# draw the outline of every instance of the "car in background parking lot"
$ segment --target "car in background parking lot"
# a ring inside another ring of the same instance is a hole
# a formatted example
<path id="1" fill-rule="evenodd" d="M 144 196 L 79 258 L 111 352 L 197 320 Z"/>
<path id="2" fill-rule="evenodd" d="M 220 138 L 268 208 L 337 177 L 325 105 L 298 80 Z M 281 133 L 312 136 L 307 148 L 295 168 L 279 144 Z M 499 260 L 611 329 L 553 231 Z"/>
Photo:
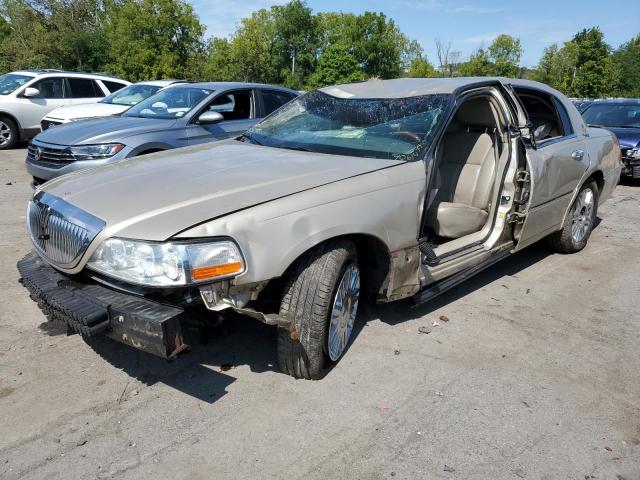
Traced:
<path id="1" fill-rule="evenodd" d="M 90 103 L 60 107 L 47 114 L 41 121 L 41 131 L 62 124 L 72 122 L 117 115 L 122 113 L 126 110 L 158 92 L 160 89 L 185 82 L 181 80 L 158 80 L 156 81 L 149 81 L 139 82 L 120 89 L 95 103 Z"/>
<path id="2" fill-rule="evenodd" d="M 284 104 L 298 96 L 296 91 L 272 85 L 243 83 L 220 83 L 211 82 L 179 85 L 164 89 L 134 106 L 119 116 L 67 124 L 40 133 L 29 146 L 25 165 L 36 185 L 66 173 L 117 161 L 136 156 L 181 147 L 231 138 L 239 135 Z"/>
<path id="3" fill-rule="evenodd" d="M 54 109 L 64 106 L 85 103 L 95 103 L 106 96 L 130 84 L 131 83 L 112 76 L 99 74 L 72 72 L 57 70 L 22 70 L 0 76 L 0 150 L 11 148 L 17 141 L 30 139 L 40 131 L 40 123 L 43 117 Z"/>
<path id="4" fill-rule="evenodd" d="M 608 129 L 616 135 L 620 144 L 621 155 L 624 166 L 622 174 L 635 179 L 640 179 L 640 99 L 612 99 L 594 102 L 587 106 L 581 113 L 587 124 Z"/>

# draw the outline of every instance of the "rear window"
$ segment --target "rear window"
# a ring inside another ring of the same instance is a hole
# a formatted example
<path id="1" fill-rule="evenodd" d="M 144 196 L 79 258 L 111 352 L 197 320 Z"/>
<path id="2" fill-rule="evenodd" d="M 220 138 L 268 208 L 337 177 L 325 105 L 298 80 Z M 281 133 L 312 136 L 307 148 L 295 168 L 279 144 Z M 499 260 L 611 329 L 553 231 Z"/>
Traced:
<path id="1" fill-rule="evenodd" d="M 89 98 L 104 97 L 104 94 L 95 81 L 90 79 L 78 78 L 67 78 L 70 88 L 70 95 L 67 97 L 74 98 Z"/>
<path id="2" fill-rule="evenodd" d="M 118 82 L 102 80 L 102 83 L 106 86 L 110 93 L 113 93 L 123 88 L 128 85 Z"/>

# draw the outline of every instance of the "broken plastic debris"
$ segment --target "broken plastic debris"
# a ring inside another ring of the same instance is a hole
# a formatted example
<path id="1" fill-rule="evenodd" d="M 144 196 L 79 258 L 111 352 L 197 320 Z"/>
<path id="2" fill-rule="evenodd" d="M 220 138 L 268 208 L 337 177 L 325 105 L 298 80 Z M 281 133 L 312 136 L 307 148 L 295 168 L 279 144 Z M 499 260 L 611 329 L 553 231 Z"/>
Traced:
<path id="1" fill-rule="evenodd" d="M 444 396 L 444 393 L 438 390 L 435 390 L 434 393 L 435 395 L 440 396 Z"/>
<path id="2" fill-rule="evenodd" d="M 438 323 L 435 319 L 432 323 L 432 327 L 435 327 L 440 326 L 439 321 Z"/>

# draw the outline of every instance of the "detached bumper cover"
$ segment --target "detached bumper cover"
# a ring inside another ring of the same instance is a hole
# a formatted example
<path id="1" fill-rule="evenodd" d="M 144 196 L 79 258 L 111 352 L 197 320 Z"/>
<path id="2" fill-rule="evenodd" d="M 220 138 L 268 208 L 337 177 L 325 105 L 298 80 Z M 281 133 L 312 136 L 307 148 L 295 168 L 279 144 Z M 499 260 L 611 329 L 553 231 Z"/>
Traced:
<path id="1" fill-rule="evenodd" d="M 145 298 L 110 289 L 96 283 L 81 283 L 55 270 L 40 258 L 35 252 L 31 252 L 18 262 L 17 267 L 21 276 L 20 282 L 30 291 L 30 295 L 50 321 L 64 322 L 71 330 L 85 337 L 91 337 L 103 334 L 121 342 L 147 352 L 166 358 L 171 357 L 189 347 L 183 341 L 180 319 L 183 309 L 179 307 L 164 305 Z"/>

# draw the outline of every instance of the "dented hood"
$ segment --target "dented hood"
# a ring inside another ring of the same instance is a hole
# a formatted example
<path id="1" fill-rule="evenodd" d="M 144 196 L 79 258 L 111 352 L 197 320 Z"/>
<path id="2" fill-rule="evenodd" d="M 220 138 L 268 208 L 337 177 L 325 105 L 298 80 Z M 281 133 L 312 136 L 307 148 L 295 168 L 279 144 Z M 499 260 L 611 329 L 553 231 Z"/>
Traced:
<path id="1" fill-rule="evenodd" d="M 258 146 L 234 141 L 229 141 L 157 153 L 63 176 L 44 185 L 44 190 L 106 221 L 109 235 L 161 241 L 199 223 L 278 198 L 365 173 L 403 163 L 399 161 L 320 154 Z"/>

